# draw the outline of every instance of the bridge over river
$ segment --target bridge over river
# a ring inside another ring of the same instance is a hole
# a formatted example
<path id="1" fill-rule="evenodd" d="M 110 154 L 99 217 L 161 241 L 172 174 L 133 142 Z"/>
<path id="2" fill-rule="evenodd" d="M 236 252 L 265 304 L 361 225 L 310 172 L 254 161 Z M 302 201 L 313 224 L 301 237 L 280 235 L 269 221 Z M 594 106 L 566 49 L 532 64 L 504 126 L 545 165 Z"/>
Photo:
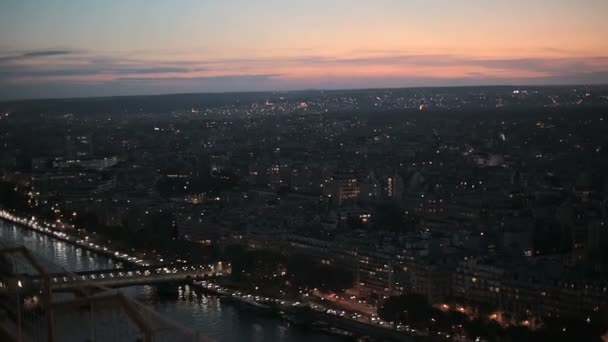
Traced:
<path id="1" fill-rule="evenodd" d="M 0 265 L 0 270 L 9 265 L 14 272 L 3 280 L 23 276 L 22 288 L 13 283 L 9 292 L 0 292 L 0 341 L 131 341 L 160 341 L 181 342 L 208 341 L 207 336 L 218 342 L 263 341 L 307 342 L 333 342 L 339 340 L 331 336 L 285 323 L 271 315 L 261 315 L 256 311 L 198 290 L 187 284 L 189 277 L 209 277 L 209 265 L 190 265 L 184 264 L 141 267 L 55 236 L 32 228 L 19 222 L 0 220 L 0 249 L 23 246 L 31 251 L 45 276 L 26 260 L 23 253 L 8 253 L 4 255 L 9 262 Z M 51 293 L 28 291 L 24 288 L 26 275 L 33 279 L 46 279 Z M 131 286 L 118 282 L 118 278 L 149 283 L 155 286 Z M 59 284 L 68 283 L 75 287 L 77 278 L 84 291 L 61 289 Z M 98 281 L 110 278 L 114 282 L 109 286 Z M 227 265 L 223 265 L 222 274 L 227 274 Z M 155 274 L 158 267 L 165 275 Z M 95 291 L 94 286 L 107 291 Z M 115 268 L 122 263 L 126 268 Z M 217 267 L 215 276 L 220 276 Z"/>
<path id="2" fill-rule="evenodd" d="M 198 265 L 176 265 L 137 267 L 126 269 L 116 269 L 96 270 L 77 272 L 49 273 L 45 275 L 33 275 L 16 276 L 11 280 L 15 284 L 19 283 L 24 289 L 37 289 L 43 286 L 44 282 L 47 278 L 52 292 L 71 291 L 84 288 L 113 288 L 137 285 L 149 285 L 167 283 L 173 284 L 182 282 L 220 277 L 230 273 L 230 268 L 224 266 L 220 261 L 214 264 Z M 12 287 L 8 284 L 0 283 L 0 289 L 6 290 Z"/>

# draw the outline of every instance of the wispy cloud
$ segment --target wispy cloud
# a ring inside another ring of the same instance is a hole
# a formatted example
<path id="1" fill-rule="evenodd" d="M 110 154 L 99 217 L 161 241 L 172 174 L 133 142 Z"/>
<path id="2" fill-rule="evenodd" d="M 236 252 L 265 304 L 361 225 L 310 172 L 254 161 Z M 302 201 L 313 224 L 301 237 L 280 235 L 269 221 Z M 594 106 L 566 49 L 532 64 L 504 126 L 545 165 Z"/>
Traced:
<path id="1" fill-rule="evenodd" d="M 20 55 L 24 58 L 33 57 L 56 56 L 62 55 L 66 55 L 75 53 L 74 51 L 68 50 L 44 50 L 40 51 L 36 51 L 26 52 Z"/>
<path id="2" fill-rule="evenodd" d="M 248 67 L 252 68 L 259 67 L 280 67 L 284 66 L 297 67 L 326 67 L 337 66 L 358 68 L 368 66 L 383 66 L 404 67 L 412 66 L 429 67 L 475 67 L 498 70 L 511 70 L 528 71 L 538 73 L 561 73 L 571 71 L 590 71 L 608 68 L 608 56 L 572 57 L 532 57 L 510 58 L 487 58 L 483 57 L 441 54 L 413 54 L 393 53 L 389 54 L 354 57 L 311 55 L 284 57 L 238 58 L 190 60 L 178 62 L 184 65 L 188 64 L 202 66 L 209 69 L 222 68 Z"/>
<path id="3" fill-rule="evenodd" d="M 306 88 L 340 88 L 460 85 L 599 83 L 608 83 L 608 56 L 568 57 L 551 57 L 525 56 L 510 58 L 494 58 L 449 54 L 418 54 L 395 51 L 371 52 L 360 51 L 356 53 L 337 55 L 315 55 L 304 52 L 300 55 L 234 58 L 214 58 L 203 55 L 146 55 L 146 59 L 136 59 L 130 54 L 114 55 L 47 49 L 0 56 L 0 85 L 16 94 L 36 94 L 41 91 L 50 96 L 62 96 L 72 91 L 80 96 L 180 92 L 196 92 L 297 89 Z"/>
<path id="4" fill-rule="evenodd" d="M 60 56 L 64 56 L 74 54 L 78 52 L 71 50 L 62 50 L 56 49 L 58 50 L 42 50 L 30 51 L 14 54 L 6 54 L 0 57 L 0 61 L 16 61 L 28 59 L 33 58 L 43 57 Z"/>
<path id="5" fill-rule="evenodd" d="M 553 58 L 549 57 L 489 58 L 484 57 L 442 54 L 417 54 L 396 52 L 367 54 L 363 52 L 353 56 L 310 55 L 239 58 L 190 58 L 186 60 L 175 57 L 160 58 L 156 61 L 150 60 L 139 60 L 124 56 L 98 56 L 93 54 L 79 53 L 69 50 L 41 50 L 0 57 L 0 77 L 38 78 L 42 81 L 47 78 L 82 76 L 112 75 L 116 78 L 121 78 L 138 75 L 188 74 L 192 77 L 203 76 L 204 71 L 213 74 L 264 74 L 277 72 L 283 74 L 288 70 L 313 69 L 319 72 L 330 71 L 338 66 L 343 70 L 349 69 L 356 73 L 367 68 L 379 67 L 390 68 L 394 72 L 413 70 L 417 68 L 458 68 L 462 70 L 462 76 L 483 70 L 487 76 L 508 72 L 527 72 L 531 74 L 548 76 L 567 73 L 572 71 L 589 72 L 608 69 L 608 56 L 572 57 Z M 57 57 L 52 60 L 36 61 L 41 57 Z M 33 59 L 31 63 L 14 63 L 15 61 Z"/>
<path id="6" fill-rule="evenodd" d="M 91 66 L 86 68 L 78 67 L 80 68 L 47 68 L 17 67 L 4 68 L 0 67 L 0 77 L 6 77 L 10 76 L 17 77 L 50 77 L 98 75 L 105 74 L 119 75 L 120 74 L 132 74 L 136 75 L 149 74 L 176 73 L 188 73 L 196 71 L 203 71 L 199 68 L 161 67 L 123 67 L 119 66 L 107 67 L 101 67 Z"/>
<path id="7" fill-rule="evenodd" d="M 170 81 L 178 81 L 199 82 L 222 81 L 245 81 L 262 80 L 266 80 L 282 76 L 279 74 L 253 74 L 251 75 L 223 75 L 215 76 L 193 77 L 123 77 L 113 80 L 118 82 L 127 81 L 131 82 Z"/>

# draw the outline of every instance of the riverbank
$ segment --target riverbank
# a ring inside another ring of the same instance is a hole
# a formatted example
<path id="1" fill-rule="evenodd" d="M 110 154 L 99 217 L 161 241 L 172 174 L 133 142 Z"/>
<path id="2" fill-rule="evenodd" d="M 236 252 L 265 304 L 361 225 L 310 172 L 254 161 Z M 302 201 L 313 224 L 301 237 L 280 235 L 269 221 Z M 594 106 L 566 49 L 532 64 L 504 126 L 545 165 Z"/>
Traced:
<path id="1" fill-rule="evenodd" d="M 299 325 L 308 329 L 314 329 L 329 334 L 342 337 L 349 336 L 355 338 L 371 337 L 375 339 L 386 339 L 404 341 L 414 341 L 414 337 L 420 334 L 404 326 L 395 326 L 372 317 L 366 317 L 355 313 L 332 309 L 319 305 L 257 296 L 226 288 L 210 282 L 195 282 L 192 286 L 198 290 L 230 300 L 246 307 L 271 314 L 293 324 Z M 51 223 L 38 221 L 35 217 L 29 218 L 18 217 L 5 211 L 0 211 L 0 218 L 29 230 L 123 263 L 132 266 L 143 266 L 148 265 L 141 260 L 127 254 L 112 250 L 108 247 L 90 242 L 63 230 L 58 229 Z"/>
<path id="2" fill-rule="evenodd" d="M 220 286 L 212 282 L 206 281 L 194 282 L 191 286 L 205 293 L 211 294 L 239 304 L 258 312 L 275 315 L 288 322 L 305 328 L 318 330 L 331 335 L 356 339 L 411 341 L 420 340 L 427 335 L 401 325 L 393 325 L 378 319 L 372 320 L 359 314 L 338 310 L 329 309 L 320 305 L 298 302 L 248 294 Z"/>
<path id="3" fill-rule="evenodd" d="M 257 311 L 247 309 L 243 306 L 221 300 L 219 296 L 205 295 L 187 285 L 175 286 L 178 292 L 162 293 L 157 287 L 143 285 L 122 288 L 121 292 L 138 302 L 149 307 L 161 315 L 181 324 L 186 327 L 200 332 L 200 334 L 218 342 L 267 341 L 298 342 L 337 342 L 342 340 L 329 335 L 309 329 L 300 328 L 282 321 L 272 314 L 261 314 Z M 35 253 L 40 259 L 68 271 L 79 272 L 114 268 L 116 263 L 103 255 L 87 251 L 62 241 L 26 228 L 22 225 L 0 219 L 0 245 L 8 246 L 24 246 Z M 78 334 L 70 335 L 71 330 L 88 323 L 85 317 L 76 314 L 69 325 L 60 328 L 69 335 L 60 340 L 85 340 L 77 338 Z M 180 340 L 180 335 L 167 335 L 166 339 Z"/>
<path id="4" fill-rule="evenodd" d="M 0 219 L 19 225 L 27 229 L 50 237 L 75 246 L 104 256 L 128 266 L 149 266 L 149 263 L 141 259 L 123 252 L 117 251 L 107 246 L 101 245 L 98 243 L 89 242 L 87 238 L 82 238 L 67 230 L 58 229 L 55 224 L 38 220 L 36 217 L 26 218 L 14 215 L 4 210 L 0 210 Z"/>

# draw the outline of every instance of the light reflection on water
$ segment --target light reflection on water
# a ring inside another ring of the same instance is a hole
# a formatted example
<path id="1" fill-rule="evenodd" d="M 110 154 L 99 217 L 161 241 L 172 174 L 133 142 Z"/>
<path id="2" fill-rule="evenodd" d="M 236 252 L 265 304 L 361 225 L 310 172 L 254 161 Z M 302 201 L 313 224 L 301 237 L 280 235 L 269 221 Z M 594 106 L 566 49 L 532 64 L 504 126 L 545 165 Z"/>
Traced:
<path id="1" fill-rule="evenodd" d="M 247 341 L 287 341 L 302 342 L 306 341 L 327 342 L 341 340 L 322 334 L 313 332 L 296 327 L 290 326 L 274 317 L 265 315 L 224 302 L 217 297 L 203 294 L 195 291 L 188 286 L 179 287 L 177 294 L 170 298 L 159 296 L 153 286 L 136 286 L 122 289 L 123 292 L 143 303 L 149 304 L 157 311 L 168 318 L 199 331 L 204 335 L 220 341 L 234 342 Z M 8 246 L 23 245 L 39 256 L 69 271 L 82 271 L 94 269 L 107 269 L 115 267 L 115 263 L 106 257 L 100 256 L 46 236 L 0 220 L 0 242 Z"/>

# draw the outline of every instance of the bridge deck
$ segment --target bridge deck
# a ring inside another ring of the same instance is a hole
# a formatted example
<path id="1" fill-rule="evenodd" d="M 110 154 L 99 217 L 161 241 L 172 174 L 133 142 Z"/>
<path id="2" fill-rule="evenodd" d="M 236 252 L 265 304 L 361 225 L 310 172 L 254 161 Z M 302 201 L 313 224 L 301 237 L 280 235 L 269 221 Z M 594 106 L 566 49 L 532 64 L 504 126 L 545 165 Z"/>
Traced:
<path id="1" fill-rule="evenodd" d="M 202 279 L 221 276 L 227 273 L 218 263 L 214 265 L 190 265 L 154 266 L 126 269 L 117 269 L 101 270 L 67 273 L 56 273 L 47 275 L 49 280 L 51 289 L 55 291 L 70 290 L 75 288 L 92 287 L 122 287 L 126 286 L 170 282 L 184 281 L 188 279 Z M 23 286 L 36 288 L 41 287 L 44 280 L 42 276 L 31 276 L 20 279 Z"/>

